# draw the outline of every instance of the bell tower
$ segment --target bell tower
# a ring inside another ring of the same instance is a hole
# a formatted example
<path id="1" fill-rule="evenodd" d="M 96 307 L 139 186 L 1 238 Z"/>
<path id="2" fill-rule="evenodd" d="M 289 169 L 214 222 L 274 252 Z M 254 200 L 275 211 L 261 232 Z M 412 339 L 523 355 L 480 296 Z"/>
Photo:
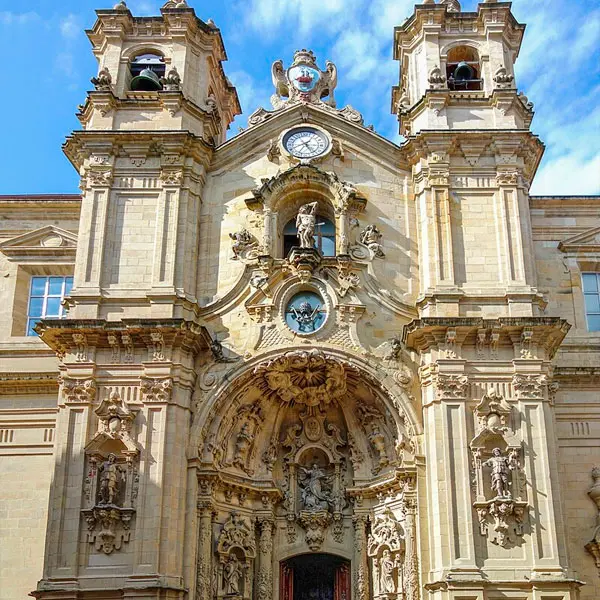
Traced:
<path id="1" fill-rule="evenodd" d="M 96 23 L 87 33 L 99 65 L 98 74 L 91 80 L 95 89 L 90 91 L 78 115 L 84 129 L 72 133 L 64 145 L 64 151 L 81 176 L 82 203 L 80 235 L 70 317 L 89 319 L 123 317 L 121 306 L 125 297 L 133 315 L 144 311 L 147 317 L 185 317 L 193 308 L 196 298 L 196 258 L 200 231 L 199 213 L 206 170 L 215 147 L 225 141 L 226 131 L 234 117 L 241 112 L 236 91 L 225 75 L 222 65 L 226 55 L 220 31 L 212 21 L 203 22 L 184 0 L 166 2 L 157 17 L 134 17 L 123 0 L 109 10 L 98 10 Z"/>
<path id="2" fill-rule="evenodd" d="M 458 0 L 435 4 L 432 0 L 417 6 L 413 15 L 402 25 L 394 29 L 394 58 L 400 62 L 400 85 L 393 88 L 392 103 L 400 122 L 400 132 L 406 136 L 428 129 L 464 130 L 469 129 L 528 129 L 533 116 L 532 106 L 524 96 L 517 94 L 513 68 L 519 52 L 525 26 L 516 22 L 510 10 L 510 3 L 488 2 L 479 5 L 477 12 L 461 12 Z"/>
<path id="3" fill-rule="evenodd" d="M 446 316 L 464 314 L 496 317 L 500 316 L 537 315 L 544 302 L 534 287 L 536 282 L 528 203 L 528 189 L 542 155 L 543 145 L 529 130 L 533 114 L 531 103 L 516 88 L 513 67 L 518 54 L 525 27 L 514 19 L 509 2 L 486 2 L 478 5 L 476 12 L 461 12 L 458 0 L 450 0 L 437 4 L 432 0 L 416 6 L 413 15 L 394 31 L 394 56 L 400 63 L 400 85 L 393 88 L 392 97 L 393 111 L 398 115 L 401 133 L 407 137 L 412 166 L 422 248 L 420 255 L 421 306 L 424 316 Z"/>
<path id="4" fill-rule="evenodd" d="M 235 89 L 224 74 L 221 62 L 227 59 L 220 31 L 212 21 L 205 22 L 199 19 L 185 1 L 177 2 L 169 1 L 162 8 L 160 17 L 135 18 L 122 0 L 112 10 L 96 10 L 97 21 L 87 34 L 99 64 L 99 74 L 91 80 L 96 89 L 90 92 L 78 116 L 85 131 L 128 130 L 187 130 L 209 142 L 221 143 L 225 140 L 226 130 L 240 108 Z"/>

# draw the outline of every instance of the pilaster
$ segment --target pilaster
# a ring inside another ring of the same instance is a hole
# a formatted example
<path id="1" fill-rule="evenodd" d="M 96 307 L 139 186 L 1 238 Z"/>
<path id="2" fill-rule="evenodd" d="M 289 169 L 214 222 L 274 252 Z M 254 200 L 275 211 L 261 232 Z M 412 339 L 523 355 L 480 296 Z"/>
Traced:
<path id="1" fill-rule="evenodd" d="M 422 565 L 426 588 L 436 594 L 456 588 L 451 597 L 468 587 L 477 598 L 482 597 L 484 587 L 498 589 L 534 579 L 541 589 L 556 589 L 558 580 L 566 594 L 575 589 L 566 570 L 566 542 L 562 524 L 562 511 L 556 486 L 558 476 L 555 452 L 552 445 L 556 435 L 551 403 L 553 393 L 551 360 L 569 328 L 565 321 L 549 318 L 512 318 L 493 320 L 458 318 L 430 318 L 413 322 L 405 328 L 403 339 L 408 348 L 419 352 L 427 467 L 427 508 L 430 552 L 428 565 Z"/>

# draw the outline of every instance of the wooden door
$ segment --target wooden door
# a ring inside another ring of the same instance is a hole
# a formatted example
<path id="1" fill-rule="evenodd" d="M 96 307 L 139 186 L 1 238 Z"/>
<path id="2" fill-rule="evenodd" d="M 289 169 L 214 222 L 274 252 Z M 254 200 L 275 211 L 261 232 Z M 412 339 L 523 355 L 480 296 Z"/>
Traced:
<path id="1" fill-rule="evenodd" d="M 294 571 L 292 566 L 286 563 L 281 563 L 280 570 L 280 589 L 279 600 L 293 600 L 293 591 Z"/>
<path id="2" fill-rule="evenodd" d="M 351 600 L 350 585 L 351 576 L 350 571 L 350 567 L 348 563 L 340 564 L 336 569 L 335 574 L 334 596 L 334 600 Z"/>

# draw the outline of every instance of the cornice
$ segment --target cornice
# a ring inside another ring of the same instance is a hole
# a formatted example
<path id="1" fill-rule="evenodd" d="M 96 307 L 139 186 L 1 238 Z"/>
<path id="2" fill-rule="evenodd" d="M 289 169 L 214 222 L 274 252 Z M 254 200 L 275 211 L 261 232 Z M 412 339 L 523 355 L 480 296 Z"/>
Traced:
<path id="1" fill-rule="evenodd" d="M 106 348 L 112 348 L 109 338 L 109 334 L 125 334 L 130 337 L 130 342 L 133 347 L 150 347 L 154 344 L 153 335 L 159 334 L 163 344 L 174 347 L 179 347 L 195 353 L 203 349 L 208 349 L 212 340 L 205 327 L 195 322 L 178 318 L 173 319 L 125 319 L 118 321 L 108 321 L 101 319 L 44 319 L 36 326 L 40 339 L 61 356 L 81 345 Z"/>
<path id="2" fill-rule="evenodd" d="M 53 394 L 57 392 L 59 387 L 58 380 L 58 371 L 50 373 L 30 372 L 22 372 L 0 373 L 0 395 L 19 394 Z"/>
<path id="3" fill-rule="evenodd" d="M 408 138 L 401 148 L 407 162 L 412 165 L 416 164 L 419 160 L 444 149 L 445 153 L 457 148 L 474 144 L 478 146 L 491 146 L 491 153 L 501 158 L 500 165 L 505 165 L 507 160 L 513 163 L 517 157 L 522 158 L 525 166 L 524 173 L 529 180 L 533 179 L 542 157 L 545 147 L 537 135 L 526 129 L 496 129 L 436 130 L 430 130 L 424 129 L 415 135 Z"/>
<path id="4" fill-rule="evenodd" d="M 468 337 L 471 341 L 470 345 L 475 345 L 478 331 L 496 331 L 503 334 L 513 345 L 522 341 L 524 331 L 528 332 L 529 343 L 544 348 L 550 358 L 553 357 L 571 327 L 567 320 L 557 317 L 502 317 L 495 319 L 487 319 L 476 317 L 428 317 L 414 320 L 403 327 L 402 340 L 408 349 L 423 352 L 432 348 L 441 348 L 446 342 L 446 333 L 449 329 L 454 330 L 456 338 L 464 345 Z"/>
<path id="5" fill-rule="evenodd" d="M 85 159 L 95 152 L 99 151 L 117 156 L 121 148 L 129 143 L 137 147 L 155 145 L 169 152 L 180 153 L 192 157 L 200 163 L 206 165 L 213 150 L 213 145 L 204 139 L 188 131 L 182 130 L 131 130 L 123 131 L 117 130 L 95 131 L 78 130 L 69 135 L 63 145 L 63 150 L 74 167 L 79 171 L 83 165 Z"/>

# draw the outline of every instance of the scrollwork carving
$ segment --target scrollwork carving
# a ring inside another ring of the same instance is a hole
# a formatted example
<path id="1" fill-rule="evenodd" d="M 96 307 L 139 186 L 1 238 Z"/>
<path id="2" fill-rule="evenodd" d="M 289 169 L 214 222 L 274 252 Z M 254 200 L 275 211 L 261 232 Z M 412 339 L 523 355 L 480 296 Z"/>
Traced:
<path id="1" fill-rule="evenodd" d="M 59 377 L 58 381 L 61 386 L 62 384 L 62 391 L 65 402 L 70 403 L 92 403 L 95 397 L 97 389 L 95 381 L 92 379 L 80 379 L 65 377 Z"/>
<path id="2" fill-rule="evenodd" d="M 169 402 L 171 396 L 172 386 L 172 380 L 168 378 L 161 379 L 157 378 L 149 378 L 145 377 L 141 379 L 140 389 L 143 401 L 148 402 Z"/>

